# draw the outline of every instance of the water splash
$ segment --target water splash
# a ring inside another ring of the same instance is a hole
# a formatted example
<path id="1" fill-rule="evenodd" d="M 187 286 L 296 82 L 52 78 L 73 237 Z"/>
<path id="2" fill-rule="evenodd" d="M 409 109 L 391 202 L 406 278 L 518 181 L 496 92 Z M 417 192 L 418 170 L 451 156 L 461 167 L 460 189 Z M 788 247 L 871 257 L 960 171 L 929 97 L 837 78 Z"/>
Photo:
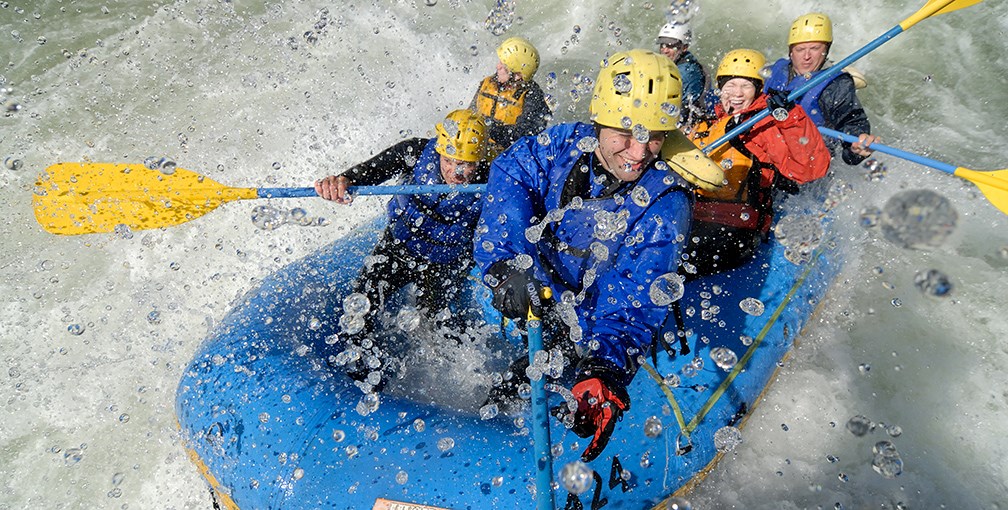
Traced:
<path id="1" fill-rule="evenodd" d="M 785 247 L 785 258 L 796 265 L 810 261 L 812 252 L 821 244 L 824 234 L 824 229 L 820 221 L 817 217 L 805 215 L 790 215 L 780 219 L 774 229 L 778 242 Z"/>
<path id="2" fill-rule="evenodd" d="M 733 450 L 742 443 L 742 436 L 741 432 L 738 428 L 730 426 L 726 426 L 717 430 L 714 435 L 714 447 L 720 452 L 725 453 Z"/>
<path id="3" fill-rule="evenodd" d="M 485 28 L 495 36 L 501 36 L 510 28 L 514 21 L 515 15 L 515 0 L 498 0 L 496 5 L 491 11 L 485 21 Z"/>

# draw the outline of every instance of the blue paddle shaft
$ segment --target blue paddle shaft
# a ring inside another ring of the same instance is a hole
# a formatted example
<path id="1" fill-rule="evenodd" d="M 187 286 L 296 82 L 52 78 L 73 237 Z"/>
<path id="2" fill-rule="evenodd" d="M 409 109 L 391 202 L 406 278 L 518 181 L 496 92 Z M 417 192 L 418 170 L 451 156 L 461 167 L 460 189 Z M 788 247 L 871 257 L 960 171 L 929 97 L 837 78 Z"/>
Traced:
<path id="1" fill-rule="evenodd" d="M 929 167 L 954 175 L 957 168 L 955 166 L 915 154 L 878 143 L 872 143 L 869 148 L 873 150 L 894 156 Z M 842 140 L 849 143 L 854 143 L 858 142 L 858 137 L 824 127 L 817 128 L 823 135 Z"/>
<path id="2" fill-rule="evenodd" d="M 534 443 L 534 458 L 536 469 L 536 490 L 537 510 L 555 510 L 552 486 L 553 480 L 552 457 L 549 424 L 548 404 L 545 386 L 545 373 L 539 379 L 531 382 L 532 390 L 532 404 L 533 420 L 532 427 Z M 542 322 L 538 319 L 528 321 L 528 353 L 530 365 L 533 367 L 535 354 L 543 349 Z"/>
<path id="3" fill-rule="evenodd" d="M 902 32 L 903 28 L 897 25 L 865 46 L 828 68 L 818 73 L 803 86 L 789 93 L 788 100 L 797 101 L 808 91 L 841 72 L 847 66 L 891 39 Z M 768 107 L 737 126 L 710 144 L 703 148 L 704 154 L 709 154 L 716 149 L 749 129 L 763 119 L 771 114 L 772 110 Z"/>
<path id="4" fill-rule="evenodd" d="M 351 195 L 367 195 L 432 194 L 457 193 L 483 193 L 486 188 L 486 184 L 454 185 L 441 184 L 443 185 L 388 185 L 366 186 L 352 186 L 347 189 Z M 258 198 L 293 198 L 314 197 L 318 196 L 313 187 L 304 187 L 300 188 L 257 188 Z"/>

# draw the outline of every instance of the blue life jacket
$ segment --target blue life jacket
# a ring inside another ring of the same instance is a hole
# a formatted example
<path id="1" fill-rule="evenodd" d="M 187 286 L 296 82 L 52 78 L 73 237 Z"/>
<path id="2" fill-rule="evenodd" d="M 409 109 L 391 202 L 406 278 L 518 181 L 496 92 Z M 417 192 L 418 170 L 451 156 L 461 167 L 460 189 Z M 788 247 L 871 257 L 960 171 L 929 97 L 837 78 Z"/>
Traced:
<path id="1" fill-rule="evenodd" d="M 388 205 L 389 226 L 393 237 L 402 242 L 411 253 L 440 264 L 463 260 L 471 255 L 473 233 L 480 213 L 481 194 L 465 193 L 451 193 L 447 194 L 395 195 Z M 432 138 L 423 149 L 406 184 L 425 185 L 444 184 L 440 169 L 440 156 L 435 150 L 436 138 Z"/>
<path id="2" fill-rule="evenodd" d="M 764 92 L 770 89 L 784 90 L 790 92 L 803 86 L 815 76 L 824 70 L 815 71 L 807 78 L 803 75 L 797 75 L 789 81 L 790 59 L 782 58 L 775 62 L 771 68 L 771 74 L 764 84 Z M 819 98 L 823 90 L 842 73 L 838 73 L 814 87 L 804 94 L 797 103 L 802 106 L 809 118 L 818 126 L 826 126 L 826 122 L 819 104 Z"/>
<path id="3" fill-rule="evenodd" d="M 578 141 L 595 138 L 594 126 L 576 123 L 552 126 L 537 137 L 523 137 L 494 161 L 473 255 L 484 276 L 495 262 L 531 254 L 536 278 L 552 287 L 557 297 L 567 290 L 582 298 L 574 307 L 582 333 L 581 345 L 594 349 L 587 354 L 625 371 L 625 382 L 629 382 L 636 370 L 636 357 L 648 351 L 666 318 L 670 308 L 653 303 L 648 292 L 657 278 L 677 271 L 680 254 L 690 228 L 692 195 L 686 182 L 663 163 L 653 163 L 636 182 L 608 197 L 592 198 L 593 194 L 577 194 L 578 208 L 564 192 L 576 172 L 590 172 L 588 165 L 577 163 L 586 154 L 578 148 Z M 615 229 L 605 227 L 613 223 L 621 226 Z M 557 219 L 559 209 L 565 209 L 561 218 Z M 544 217 L 548 225 L 540 225 Z"/>

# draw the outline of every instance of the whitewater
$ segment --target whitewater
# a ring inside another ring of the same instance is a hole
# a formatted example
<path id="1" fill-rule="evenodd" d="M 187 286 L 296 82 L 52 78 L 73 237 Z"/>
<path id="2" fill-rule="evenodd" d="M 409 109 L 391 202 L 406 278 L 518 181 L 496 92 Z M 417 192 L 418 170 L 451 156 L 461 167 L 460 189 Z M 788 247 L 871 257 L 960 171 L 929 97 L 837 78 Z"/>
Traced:
<path id="1" fill-rule="evenodd" d="M 230 186 L 301 187 L 360 162 L 404 137 L 433 135 L 433 125 L 449 111 L 467 106 L 480 79 L 494 70 L 496 45 L 506 36 L 522 35 L 537 44 L 543 59 L 537 79 L 551 97 L 556 122 L 587 118 L 586 76 L 595 79 L 600 59 L 616 51 L 650 47 L 670 5 L 660 2 L 549 2 L 437 0 L 250 2 L 238 0 L 142 1 L 0 0 L 0 281 L 0 508 L 212 508 L 207 486 L 182 450 L 174 413 L 176 385 L 200 342 L 242 295 L 267 275 L 382 215 L 383 198 L 361 197 L 348 207 L 310 198 L 231 203 L 183 225 L 125 235 L 54 236 L 39 228 L 30 206 L 36 178 L 47 166 L 62 161 L 133 162 L 164 158 Z M 918 165 L 879 154 L 886 172 L 834 163 L 834 231 L 848 263 L 742 433 L 743 440 L 689 497 L 694 508 L 1003 508 L 1008 500 L 1008 329 L 1003 290 L 1008 282 L 1008 220 L 972 184 Z M 924 21 L 855 64 L 870 81 L 859 93 L 877 134 L 889 145 L 976 170 L 1002 169 L 1008 162 L 1008 2 L 990 1 Z M 848 55 L 920 8 L 924 2 L 740 2 L 709 0 L 693 3 L 696 39 L 691 49 L 710 71 L 730 48 L 754 47 L 773 59 L 783 56 L 789 21 L 808 11 L 826 12 L 834 21 L 833 59 Z M 926 189 L 946 197 L 958 214 L 955 231 L 936 247 L 910 249 L 891 242 L 865 215 L 902 191 Z M 887 439 L 897 447 L 904 463 L 901 475 L 889 480 L 872 470 L 872 445 Z M 914 277 L 933 268 L 947 274 L 953 289 L 943 298 L 920 292 Z M 252 222 L 254 207 L 265 204 L 288 213 L 288 223 L 266 230 Z M 875 427 L 858 437 L 846 425 L 855 416 L 865 416 Z M 505 32 L 487 30 L 488 16 Z"/>

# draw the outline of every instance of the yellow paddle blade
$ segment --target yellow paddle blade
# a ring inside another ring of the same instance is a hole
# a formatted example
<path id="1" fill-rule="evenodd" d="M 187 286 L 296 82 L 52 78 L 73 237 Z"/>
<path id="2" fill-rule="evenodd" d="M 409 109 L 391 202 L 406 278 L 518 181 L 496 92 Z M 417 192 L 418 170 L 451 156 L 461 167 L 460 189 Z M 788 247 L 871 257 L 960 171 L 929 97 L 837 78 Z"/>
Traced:
<path id="1" fill-rule="evenodd" d="M 922 20 L 934 15 L 944 14 L 980 3 L 983 0 L 930 0 L 928 3 L 913 15 L 900 23 L 900 27 L 905 30 Z"/>
<path id="2" fill-rule="evenodd" d="M 980 190 L 990 202 L 1002 212 L 1008 215 L 1008 169 L 997 170 L 993 171 L 976 171 L 960 167 L 955 170 L 954 175 L 970 181 L 977 185 Z"/>
<path id="3" fill-rule="evenodd" d="M 60 235 L 74 235 L 111 232 L 126 227 L 132 230 L 154 229 L 184 223 L 209 212 L 226 202 L 257 197 L 256 188 L 234 188 L 225 186 L 201 175 L 179 168 L 170 174 L 148 168 L 141 164 L 109 163 L 60 163 L 50 166 L 37 180 L 33 198 L 34 213 L 39 224 L 48 232 Z"/>

